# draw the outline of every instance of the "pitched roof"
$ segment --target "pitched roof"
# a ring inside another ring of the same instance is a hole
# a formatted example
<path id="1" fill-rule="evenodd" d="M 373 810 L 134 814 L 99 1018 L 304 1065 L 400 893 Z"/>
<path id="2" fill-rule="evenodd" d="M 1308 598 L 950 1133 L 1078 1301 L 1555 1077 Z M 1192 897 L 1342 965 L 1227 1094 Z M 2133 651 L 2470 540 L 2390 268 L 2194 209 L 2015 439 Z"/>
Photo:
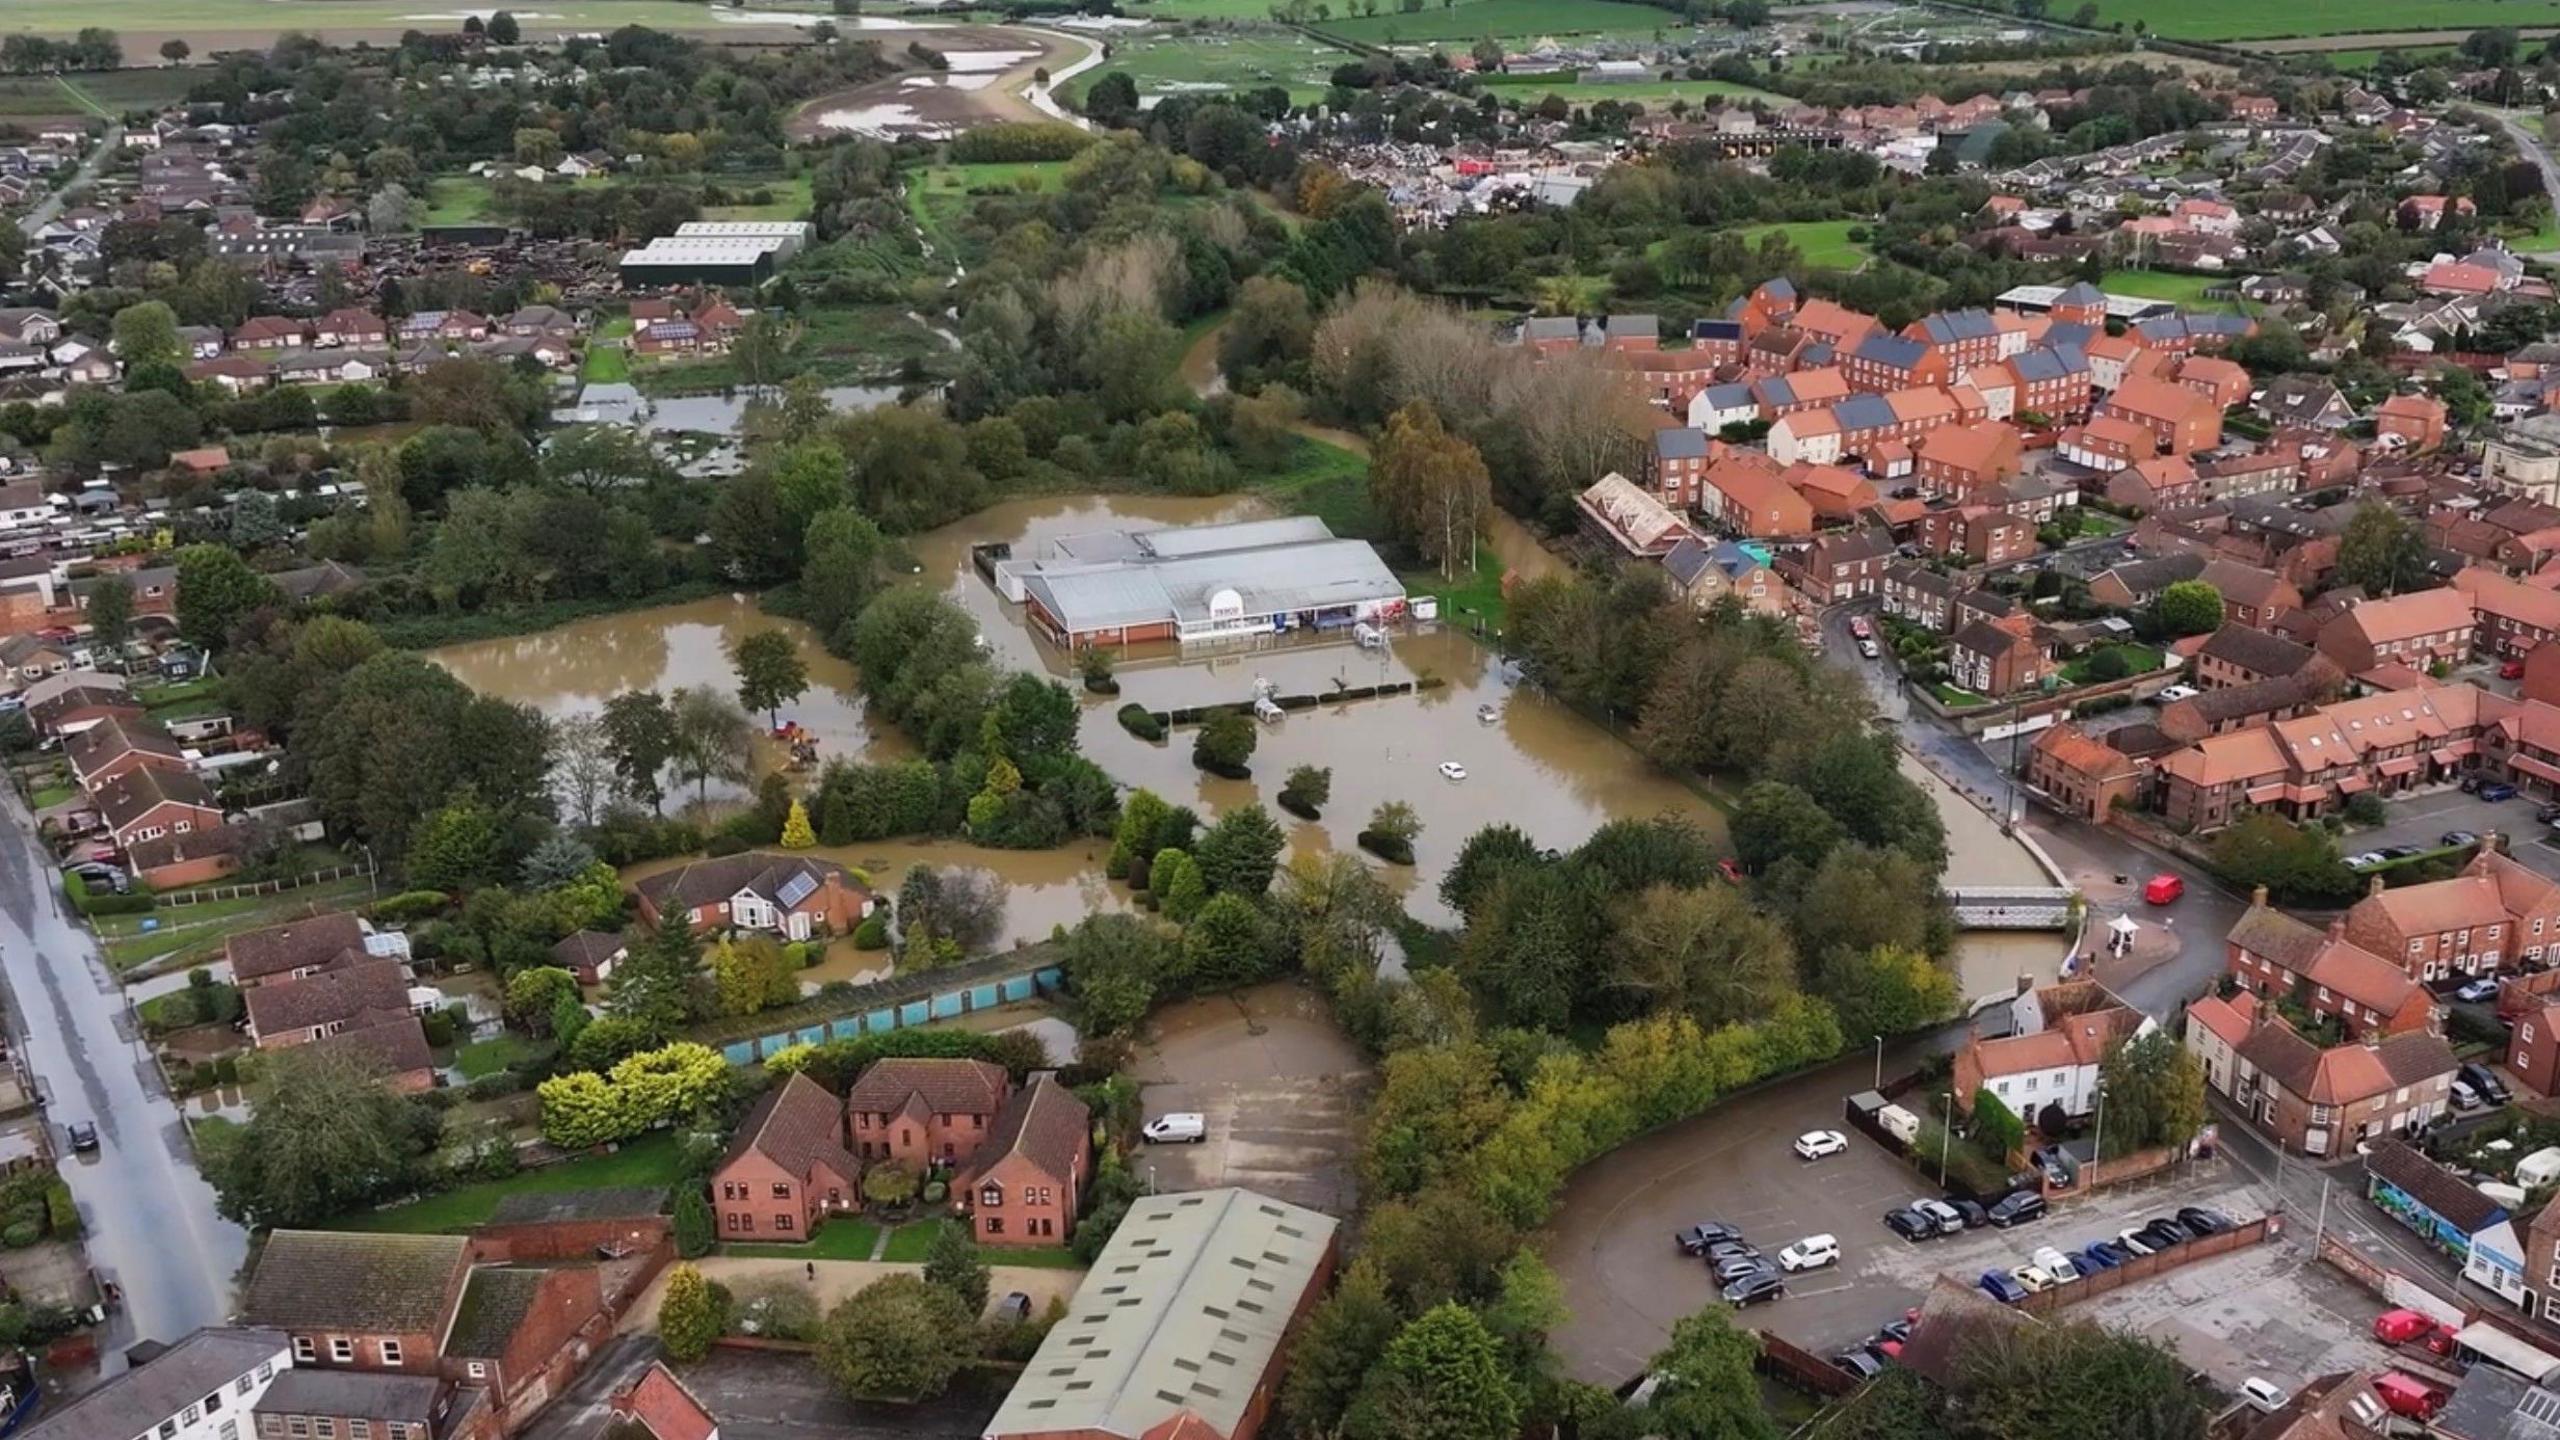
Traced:
<path id="1" fill-rule="evenodd" d="M 313 1027 L 409 1015 L 405 969 L 394 959 L 365 961 L 303 977 L 270 982 L 242 992 L 251 1028 L 262 1037 Z"/>
<path id="2" fill-rule="evenodd" d="M 563 938 L 552 947 L 552 955 L 571 969 L 600 966 L 617 952 L 627 948 L 627 942 L 621 933 L 582 929 Z"/>
<path id="3" fill-rule="evenodd" d="M 470 1359 L 502 1358 L 507 1344 L 535 1305 L 550 1270 L 529 1266 L 483 1266 L 473 1270 L 460 1298 L 444 1348 L 445 1355 Z"/>
<path id="4" fill-rule="evenodd" d="M 250 1323 L 294 1331 L 328 1330 L 349 1333 L 429 1333 L 441 1331 L 447 1293 L 468 1262 L 469 1237 L 282 1230 L 270 1234 L 248 1286 L 241 1314 Z"/>
<path id="5" fill-rule="evenodd" d="M 2100 580 L 2111 576 L 2136 598 L 2144 598 L 2164 590 L 2170 584 L 2194 579 L 2202 573 L 2207 562 L 2201 554 L 2186 552 L 2119 564 L 2101 573 Z"/>
<path id="6" fill-rule="evenodd" d="M 2358 901 L 2349 913 L 2351 923 L 2361 914 L 2379 914 L 2394 932 L 2404 937 L 2503 923 L 2507 915 L 2497 882 L 2486 876 L 2468 873 L 2445 880 L 2386 889 Z"/>
<path id="7" fill-rule="evenodd" d="M 725 900 L 745 890 L 778 901 L 778 891 L 793 878 L 805 877 L 821 881 L 831 876 L 850 889 L 862 889 L 844 867 L 818 858 L 752 851 L 695 862 L 641 879 L 634 887 L 660 909 L 696 907 Z"/>
<path id="8" fill-rule="evenodd" d="M 177 742 L 155 723 L 145 719 L 111 716 L 68 738 L 64 747 L 76 771 L 84 775 L 132 752 L 175 760 L 184 760 L 184 752 Z"/>
<path id="9" fill-rule="evenodd" d="M 260 979 L 304 967 L 324 964 L 350 950 L 362 950 L 363 928 L 357 916 L 348 912 L 336 912 L 288 922 L 231 936 L 225 941 L 225 953 L 236 979 Z"/>
<path id="10" fill-rule="evenodd" d="M 2293 973 L 2305 973 L 2329 936 L 2322 930 L 2266 905 L 2253 905 L 2227 933 L 2226 941 L 2247 953 L 2264 958 Z"/>
<path id="11" fill-rule="evenodd" d="M 1079 1152 L 1091 1133 L 1091 1110 L 1046 1072 L 1032 1076 L 1030 1083 L 1009 1097 L 971 1160 L 971 1174 L 984 1174 L 1001 1160 L 1018 1155 L 1035 1165 L 1042 1173 L 1070 1185 L 1078 1181 Z"/>
<path id="12" fill-rule="evenodd" d="M 2198 652 L 2199 657 L 2218 660 L 2263 676 L 2288 677 L 2299 671 L 2317 655 L 2314 650 L 2275 633 L 2235 622 L 2226 624 L 2212 634 Z"/>
<path id="13" fill-rule="evenodd" d="M 746 1117 L 722 1162 L 723 1168 L 753 1150 L 795 1176 L 806 1176 L 822 1166 L 850 1180 L 860 1176 L 861 1166 L 845 1148 L 845 1110 L 836 1097 L 804 1075 L 794 1074 L 759 1101 Z"/>
<path id="14" fill-rule="evenodd" d="M 848 1112 L 891 1113 L 904 1107 L 910 1096 L 921 1096 L 930 1112 L 944 1114 L 991 1114 L 998 1109 L 1010 1085 L 1004 1068 L 984 1060 L 952 1058 L 894 1057 L 879 1060 L 866 1069 L 850 1090 L 844 1103 Z"/>
<path id="15" fill-rule="evenodd" d="M 654 1361 L 620 1405 L 657 1440 L 710 1440 L 718 1431 L 717 1421 L 699 1399 L 660 1361 Z"/>
<path id="16" fill-rule="evenodd" d="M 405 1013 L 357 1025 L 306 1043 L 324 1052 L 345 1054 L 381 1077 L 400 1077 L 434 1069 L 434 1057 L 418 1016 Z"/>
<path id="17" fill-rule="evenodd" d="M 2217 557 L 2207 563 L 2198 578 L 2214 586 L 2224 599 L 2262 608 L 2276 598 L 2280 590 L 2291 589 L 2290 583 L 2272 572 Z"/>
<path id="18" fill-rule="evenodd" d="M 2477 1233 L 2507 1217 L 2506 1209 L 2399 1139 L 2385 1139 L 2375 1143 L 2364 1164 L 2367 1174 L 2389 1183 L 2468 1236 Z"/>
<path id="19" fill-rule="evenodd" d="M 202 1328 L 176 1342 L 147 1365 L 134 1367 L 69 1400 L 49 1400 L 20 1440 L 96 1440 L 146 1435 L 188 1407 L 265 1363 L 274 1362 L 288 1350 L 289 1337 L 279 1330 L 224 1326 Z"/>
<path id="20" fill-rule="evenodd" d="M 2456 587 L 2417 591 L 2381 600 L 2369 600 L 2350 609 L 2337 623 L 2351 626 L 2371 643 L 2382 644 L 2433 634 L 2469 629 L 2475 624 L 2471 596 Z"/>
<path id="21" fill-rule="evenodd" d="M 218 804 L 212 792 L 191 772 L 148 766 L 129 769 L 103 785 L 95 794 L 96 807 L 112 828 L 121 830 L 164 804 L 178 804 L 218 814 Z"/>

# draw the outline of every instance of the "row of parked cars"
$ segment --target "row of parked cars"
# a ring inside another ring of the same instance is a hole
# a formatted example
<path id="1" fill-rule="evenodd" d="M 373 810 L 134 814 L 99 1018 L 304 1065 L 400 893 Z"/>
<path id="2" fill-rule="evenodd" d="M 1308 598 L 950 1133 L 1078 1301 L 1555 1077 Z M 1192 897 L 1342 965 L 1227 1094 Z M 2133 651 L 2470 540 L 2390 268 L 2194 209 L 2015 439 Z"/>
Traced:
<path id="1" fill-rule="evenodd" d="M 1953 1200 L 1922 1197 L 1887 1212 L 1882 1218 L 1886 1227 L 1908 1243 L 1918 1243 L 1984 1226 L 2007 1228 L 2042 1218 L 2047 1208 L 2042 1196 L 2031 1191 L 2018 1191 L 1987 1207 L 1968 1200 Z"/>
<path id="2" fill-rule="evenodd" d="M 2008 1270 L 1987 1270 L 1979 1277 L 1979 1289 L 2009 1305 L 2023 1302 L 2029 1294 L 2074 1283 L 2088 1276 L 2115 1269 L 2134 1259 L 2236 1228 L 2227 1216 L 2206 1207 L 2188 1206 L 2169 1216 L 2158 1217 L 2141 1226 L 2123 1230 L 2114 1240 L 2093 1242 L 2067 1251 L 2051 1246 L 2037 1248 L 2027 1264 Z"/>
<path id="3" fill-rule="evenodd" d="M 1749 1242 L 1738 1227 L 1709 1220 L 1675 1233 L 1675 1242 L 1684 1254 L 1701 1257 L 1720 1284 L 1722 1299 L 1739 1308 L 1784 1296 L 1786 1275 L 1838 1264 L 1841 1253 L 1838 1238 L 1829 1234 L 1806 1236 L 1785 1247 L 1773 1258 Z"/>

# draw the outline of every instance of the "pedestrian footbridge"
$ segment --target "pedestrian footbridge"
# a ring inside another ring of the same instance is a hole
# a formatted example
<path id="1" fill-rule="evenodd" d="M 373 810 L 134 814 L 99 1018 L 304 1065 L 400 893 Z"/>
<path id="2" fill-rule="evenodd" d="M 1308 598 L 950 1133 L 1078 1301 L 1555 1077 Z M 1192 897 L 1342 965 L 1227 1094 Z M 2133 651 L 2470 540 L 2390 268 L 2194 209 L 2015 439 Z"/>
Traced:
<path id="1" fill-rule="evenodd" d="M 2068 929 L 2075 892 L 2069 889 L 2027 886 L 1951 886 L 1945 891 L 1960 929 Z"/>

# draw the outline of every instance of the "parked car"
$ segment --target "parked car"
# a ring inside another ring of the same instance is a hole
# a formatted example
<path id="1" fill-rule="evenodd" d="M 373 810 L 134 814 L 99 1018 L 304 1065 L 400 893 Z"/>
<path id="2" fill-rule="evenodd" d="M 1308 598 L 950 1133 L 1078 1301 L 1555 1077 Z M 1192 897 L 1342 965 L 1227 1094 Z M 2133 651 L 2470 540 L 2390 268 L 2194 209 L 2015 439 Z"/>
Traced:
<path id="1" fill-rule="evenodd" d="M 2075 1166 L 2059 1146 L 2040 1146 L 2030 1153 L 2029 1160 L 2047 1187 L 2055 1189 L 2068 1189 L 2075 1183 Z"/>
<path id="2" fill-rule="evenodd" d="M 1864 640 L 1873 636 L 1873 628 L 1869 620 L 1862 616 L 1852 616 L 1847 625 L 1853 638 Z"/>
<path id="3" fill-rule="evenodd" d="M 1858 648 L 1862 657 L 1872 660 L 1880 657 L 1880 651 L 1877 641 L 1871 638 L 1858 640 Z"/>
<path id="4" fill-rule="evenodd" d="M 2445 832 L 2440 836 L 2440 844 L 2448 847 L 2469 846 L 2479 843 L 2479 836 L 2473 832 L 2458 829 Z"/>
<path id="5" fill-rule="evenodd" d="M 1898 1344 L 1907 1339 L 1913 1328 L 1915 1321 L 1908 1319 L 1897 1319 L 1881 1327 L 1869 1343 L 1871 1349 L 1885 1344 Z"/>
<path id="6" fill-rule="evenodd" d="M 89 1121 L 76 1121 L 70 1123 L 67 1128 L 71 1148 L 76 1153 L 88 1153 L 97 1151 L 101 1146 L 96 1123 Z"/>
<path id="7" fill-rule="evenodd" d="M 2403 844 L 2383 847 L 2379 853 L 2388 861 L 2393 861 L 2411 858 L 2426 852 L 2423 847 Z"/>
<path id="8" fill-rule="evenodd" d="M 2481 799 L 2495 803 L 2503 802 L 2514 798 L 2518 792 L 2514 785 L 2504 782 L 2491 781 L 2483 783 L 2476 792 Z"/>
<path id="9" fill-rule="evenodd" d="M 2444 1407 L 2447 1393 L 2401 1372 L 2390 1371 L 2373 1381 L 2373 1389 L 2384 1405 L 2396 1414 L 2423 1421 L 2431 1419 Z"/>
<path id="10" fill-rule="evenodd" d="M 2498 991 L 2498 982 L 2493 979 L 2482 978 L 2467 982 L 2454 991 L 2455 998 L 2466 1003 L 2479 1003 L 2494 999 Z"/>
<path id="11" fill-rule="evenodd" d="M 1771 1267 L 1765 1256 L 1755 1252 L 1747 1255 L 1734 1256 L 1710 1261 L 1710 1268 L 1719 1284 L 1729 1284 L 1752 1274 L 1768 1271 Z"/>
<path id="12" fill-rule="evenodd" d="M 1860 1381 L 1870 1380 L 1881 1374 L 1886 1367 L 1884 1360 L 1867 1349 L 1860 1348 L 1844 1352 L 1833 1358 L 1832 1364 Z"/>
<path id="13" fill-rule="evenodd" d="M 2200 1236 L 2207 1236 L 2224 1233 L 2236 1228 L 2234 1222 L 2220 1212 L 2203 1207 L 2189 1206 L 2176 1211 L 2176 1217 L 2181 1225 Z"/>
<path id="14" fill-rule="evenodd" d="M 2121 1231 L 2115 1244 L 2135 1256 L 2146 1256 L 2157 1252 L 2161 1247 L 2146 1236 L 2140 1228 Z"/>
<path id="15" fill-rule="evenodd" d="M 1737 1228 L 1718 1222 L 1702 1222 L 1675 1233 L 1675 1241 L 1684 1253 L 1694 1255 L 1705 1254 L 1712 1245 L 1722 1242 L 1741 1242 L 1742 1234 Z"/>
<path id="16" fill-rule="evenodd" d="M 2379 851 L 2367 851 L 2346 857 L 2344 863 L 2348 868 L 2358 870 L 2367 869 L 2383 864 L 2388 858 Z"/>
<path id="17" fill-rule="evenodd" d="M 2101 1242 L 2088 1245 L 2075 1253 L 2083 1263 L 2084 1270 L 2092 1267 L 2101 1271 L 2119 1268 L 2127 1257 L 2107 1243 Z"/>
<path id="18" fill-rule="evenodd" d="M 2046 1203 L 2041 1196 L 2030 1192 L 2021 1191 L 2005 1197 L 1989 1208 L 1988 1223 L 1996 1228 L 2006 1228 L 2041 1218 L 2046 1210 Z"/>
<path id="19" fill-rule="evenodd" d="M 1779 1269 L 1789 1273 L 1819 1268 L 1838 1263 L 1841 1251 L 1836 1237 L 1826 1233 L 1806 1237 L 1782 1250 L 1778 1258 Z"/>
<path id="20" fill-rule="evenodd" d="M 1940 1234 L 1956 1234 L 1967 1228 L 1962 1213 L 1944 1199 L 1924 1198 L 1914 1202 L 1912 1208 L 1931 1219 L 1935 1224 Z"/>
<path id="21" fill-rule="evenodd" d="M 1955 1199 L 1948 1202 L 1963 1217 L 1965 1229 L 1982 1228 L 1987 1223 L 1988 1213 L 1985 1207 L 1971 1200 Z"/>
<path id="22" fill-rule="evenodd" d="M 2192 1234 L 2172 1220 L 2163 1217 L 2152 1221 L 2142 1228 L 2141 1234 L 2153 1247 L 2155 1251 L 2166 1250 L 2185 1243 L 2194 1238 Z"/>
<path id="23" fill-rule="evenodd" d="M 2028 1291 L 2008 1274 L 1997 1270 L 1988 1270 L 1979 1277 L 1978 1286 L 1993 1298 L 2003 1303 L 2015 1305 L 2023 1302 L 2027 1297 Z"/>
<path id="24" fill-rule="evenodd" d="M 1031 1301 L 1026 1292 L 1009 1292 L 997 1305 L 994 1317 L 1002 1323 L 1019 1324 L 1026 1322 L 1031 1312 Z"/>
<path id="25" fill-rule="evenodd" d="M 2292 1398 L 2268 1380 L 2253 1376 L 2244 1380 L 2239 1388 L 2243 1401 L 2263 1413 L 2272 1413 L 2283 1408 Z"/>
<path id="26" fill-rule="evenodd" d="M 2055 1284 L 2064 1284 L 2082 1279 L 2081 1271 L 2074 1260 L 2055 1247 L 2045 1246 L 2035 1250 L 2031 1257 L 2036 1266 L 2044 1271 Z"/>
<path id="27" fill-rule="evenodd" d="M 2520 659 L 2508 659 L 2500 663 L 2497 673 L 2503 679 L 2521 679 L 2524 672 L 2524 662 Z"/>
<path id="28" fill-rule="evenodd" d="M 1745 1259 L 1756 1263 L 1762 1259 L 1761 1252 L 1754 1246 L 1738 1241 L 1716 1243 L 1710 1246 L 1704 1257 L 1711 1266 L 1735 1259 Z"/>
<path id="29" fill-rule="evenodd" d="M 1932 1218 L 1910 1207 L 1900 1207 L 1886 1213 L 1883 1218 L 1884 1224 L 1891 1230 L 1907 1242 L 1914 1243 L 1936 1238 L 1939 1232 Z"/>
<path id="30" fill-rule="evenodd" d="M 2144 900 L 2150 905 L 2165 905 L 2173 903 L 2183 896 L 2185 888 L 2184 879 L 2174 874 L 2164 872 L 2155 875 L 2146 883 L 2143 893 Z"/>
<path id="31" fill-rule="evenodd" d="M 2545 823 L 2560 822 L 2560 801 L 2545 802 L 2536 809 L 2536 820 Z"/>
<path id="32" fill-rule="evenodd" d="M 1848 1142 L 1841 1132 L 1829 1130 L 1816 1130 L 1802 1135 L 1794 1143 L 1794 1150 L 1802 1159 L 1813 1160 L 1842 1153 L 1848 1148 Z"/>
<path id="33" fill-rule="evenodd" d="M 2503 1106 L 2511 1102 L 2512 1096 L 2505 1086 L 2486 1066 L 2476 1062 L 2467 1062 L 2458 1067 L 2457 1078 L 2468 1083 L 2471 1088 L 2489 1106 Z"/>
<path id="34" fill-rule="evenodd" d="M 1149 1143 L 1200 1143 L 1205 1140 L 1206 1128 L 1205 1115 L 1195 1112 L 1178 1112 L 1165 1115 L 1146 1123 L 1142 1128 L 1142 1138 Z"/>
<path id="35" fill-rule="evenodd" d="M 1726 1302 L 1739 1308 L 1745 1307 L 1782 1297 L 1786 1292 L 1785 1282 L 1779 1274 L 1773 1271 L 1763 1270 L 1730 1282 L 1723 1287 L 1721 1295 Z"/>
<path id="36" fill-rule="evenodd" d="M 2457 1074 L 2450 1083 L 2449 1091 L 2453 1105 L 2459 1110 L 2473 1110 L 2481 1107 L 2483 1100 L 2477 1090 Z"/>
<path id="37" fill-rule="evenodd" d="M 2437 1329 L 2437 1322 L 2431 1317 L 2411 1309 L 2393 1309 L 2378 1315 L 2371 1326 L 2374 1339 L 2386 1344 L 2396 1345 L 2424 1339 Z"/>
<path id="38" fill-rule="evenodd" d="M 2195 697 L 2201 692 L 2193 686 L 2182 684 L 2172 684 L 2159 691 L 2155 698 L 2158 703 L 2165 705 Z"/>
<path id="39" fill-rule="evenodd" d="M 2041 1266 L 2028 1264 L 2015 1267 L 2008 1273 L 2021 1289 L 2029 1293 L 2036 1293 L 2053 1288 L 2055 1281 Z"/>

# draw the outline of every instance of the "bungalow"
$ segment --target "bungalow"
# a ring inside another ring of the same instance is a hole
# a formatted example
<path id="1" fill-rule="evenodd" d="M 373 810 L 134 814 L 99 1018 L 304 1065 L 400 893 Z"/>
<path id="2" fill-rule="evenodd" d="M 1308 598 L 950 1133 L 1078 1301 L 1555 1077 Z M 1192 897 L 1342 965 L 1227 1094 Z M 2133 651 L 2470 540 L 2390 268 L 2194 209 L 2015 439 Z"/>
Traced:
<path id="1" fill-rule="evenodd" d="M 2202 574 L 2208 559 L 2199 553 L 2179 553 L 2123 563 L 2099 573 L 2090 583 L 2090 596 L 2097 604 L 2116 609 L 2134 609 L 2148 604 L 2171 584 L 2194 580 Z"/>
<path id="2" fill-rule="evenodd" d="M 951 1190 L 969 1217 L 976 1241 L 985 1246 L 1058 1246 L 1072 1235 L 1080 1206 L 1082 1187 L 1092 1170 L 1092 1118 L 1089 1108 L 1049 1074 L 1039 1073 L 1007 1100 L 992 1130 Z"/>
<path id="3" fill-rule="evenodd" d="M 313 345 L 325 348 L 351 347 L 375 349 L 387 349 L 391 342 L 391 329 L 381 317 L 365 310 L 354 308 L 341 308 L 324 315 L 315 323 Z"/>
<path id="4" fill-rule="evenodd" d="M 2293 584 L 2273 572 L 2227 560 L 2217 559 L 2208 562 L 2198 577 L 2202 582 L 2213 586 L 2223 599 L 2226 621 L 2258 629 L 2271 629 L 2279 616 L 2301 608 L 2304 596 Z"/>
<path id="5" fill-rule="evenodd" d="M 387 959 L 372 959 L 307 976 L 279 980 L 243 992 L 248 1035 L 260 1049 L 288 1048 L 320 1040 L 344 1031 L 405 1019 L 416 1023 L 408 996 L 408 973 L 402 963 Z"/>
<path id="6" fill-rule="evenodd" d="M 218 827 L 224 823 L 222 812 L 212 792 L 192 772 L 137 765 L 105 783 L 92 796 L 97 809 L 116 845 L 123 848 L 168 835 Z"/>
<path id="7" fill-rule="evenodd" d="M 713 1173 L 711 1183 L 721 1236 L 733 1240 L 805 1240 L 813 1233 L 826 1215 L 858 1206 L 862 1165 L 845 1149 L 845 1110 L 834 1096 L 804 1075 L 794 1074 L 759 1100 L 739 1127 L 731 1147 Z"/>
<path id="8" fill-rule="evenodd" d="M 798 942 L 819 934 L 849 934 L 873 909 L 873 897 L 844 867 L 810 857 L 749 852 L 695 862 L 642 879 L 634 886 L 642 919 L 655 926 L 668 914 L 682 914 L 697 929 L 771 931 Z"/>
<path id="9" fill-rule="evenodd" d="M 580 984 L 590 986 L 601 985 L 609 981 L 614 970 L 629 955 L 628 944 L 622 934 L 582 929 L 565 937 L 551 948 L 555 964 L 576 976 Z"/>
<path id="10" fill-rule="evenodd" d="M 2357 415 L 2340 390 L 2325 378 L 2303 375 L 2282 376 L 2266 386 L 2257 403 L 2261 414 L 2272 424 L 2307 427 L 2324 430 L 2340 430 L 2353 423 Z"/>
<path id="11" fill-rule="evenodd" d="M 230 349 L 244 352 L 273 352 L 299 348 L 306 343 L 307 333 L 304 321 L 280 316 L 263 315 L 250 317 L 230 333 Z"/>

